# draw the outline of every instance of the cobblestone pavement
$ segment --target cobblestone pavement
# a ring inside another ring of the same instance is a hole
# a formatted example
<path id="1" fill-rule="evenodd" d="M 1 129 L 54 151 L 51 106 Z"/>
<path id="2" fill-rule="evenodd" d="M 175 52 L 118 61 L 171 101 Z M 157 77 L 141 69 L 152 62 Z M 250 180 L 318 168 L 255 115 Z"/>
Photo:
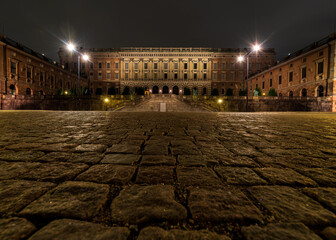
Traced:
<path id="1" fill-rule="evenodd" d="M 11 112 L 1 111 L 0 119 L 0 239 L 27 239 L 31 240 L 60 239 L 137 239 L 141 240 L 154 239 L 212 239 L 336 239 L 336 114 L 300 113 L 119 113 L 107 112 L 45 112 L 21 111 Z"/>

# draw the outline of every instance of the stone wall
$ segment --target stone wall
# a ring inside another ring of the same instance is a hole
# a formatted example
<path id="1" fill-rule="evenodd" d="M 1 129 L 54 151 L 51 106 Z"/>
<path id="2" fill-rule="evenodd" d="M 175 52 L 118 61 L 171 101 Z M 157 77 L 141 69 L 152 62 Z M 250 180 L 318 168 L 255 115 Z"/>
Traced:
<path id="1" fill-rule="evenodd" d="M 99 97 L 84 97 L 79 100 L 78 98 L 70 96 L 29 96 L 1 95 L 0 93 L 0 109 L 3 110 L 106 110 L 106 105 L 103 100 Z"/>
<path id="2" fill-rule="evenodd" d="M 292 97 L 293 98 L 285 97 L 254 97 L 250 100 L 249 98 L 248 111 L 252 112 L 283 111 L 303 111 L 326 112 L 332 112 L 332 102 L 331 97 L 318 98 L 312 97 L 314 98 Z M 205 99 L 200 98 L 196 99 L 191 96 L 184 96 L 180 99 L 187 102 L 191 104 L 196 104 L 211 107 L 214 111 L 237 112 L 242 112 L 246 111 L 246 97 L 235 97 L 209 98 Z M 222 99 L 222 103 L 218 103 L 218 99 Z"/>

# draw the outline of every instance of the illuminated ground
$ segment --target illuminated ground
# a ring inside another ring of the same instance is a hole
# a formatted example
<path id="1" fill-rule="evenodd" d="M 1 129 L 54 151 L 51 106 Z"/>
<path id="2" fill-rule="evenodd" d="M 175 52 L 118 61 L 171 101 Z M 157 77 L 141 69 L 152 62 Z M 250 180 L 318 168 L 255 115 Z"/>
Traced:
<path id="1" fill-rule="evenodd" d="M 77 239 L 282 239 L 336 239 L 336 115 L 312 113 L 258 113 L 252 114 L 234 113 L 135 113 L 89 112 L 11 112 L 1 111 L 0 119 L 0 239 Z"/>

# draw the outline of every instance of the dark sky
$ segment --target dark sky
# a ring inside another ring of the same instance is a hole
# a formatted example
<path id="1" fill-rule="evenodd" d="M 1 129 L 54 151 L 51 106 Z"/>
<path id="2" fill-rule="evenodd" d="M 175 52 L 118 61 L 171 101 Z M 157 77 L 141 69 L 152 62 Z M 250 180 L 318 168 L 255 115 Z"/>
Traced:
<path id="1" fill-rule="evenodd" d="M 0 26 L 4 25 L 5 35 L 25 45 L 58 61 L 57 51 L 64 41 L 72 40 L 85 47 L 165 46 L 178 47 L 245 47 L 257 40 L 264 43 L 264 47 L 275 47 L 278 59 L 322 38 L 335 31 L 336 15 L 336 0 L 229 0 L 117 0 L 71 0 L 66 1 L 60 0 L 51 1 L 47 0 L 29 0 L 5 1 L 1 0 Z"/>

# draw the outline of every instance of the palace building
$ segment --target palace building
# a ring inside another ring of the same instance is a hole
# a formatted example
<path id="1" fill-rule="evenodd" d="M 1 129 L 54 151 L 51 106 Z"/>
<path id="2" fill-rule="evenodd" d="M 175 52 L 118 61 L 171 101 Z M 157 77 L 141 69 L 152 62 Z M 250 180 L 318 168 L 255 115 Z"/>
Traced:
<path id="1" fill-rule="evenodd" d="M 78 85 L 78 77 L 77 75 L 66 70 L 55 61 L 15 41 L 4 36 L 0 35 L 0 94 L 5 95 L 27 95 L 31 96 L 36 95 L 56 95 L 61 93 L 59 92 L 75 92 Z M 88 81 L 84 78 L 80 78 L 80 88 L 84 89 L 88 87 Z"/>
<path id="2" fill-rule="evenodd" d="M 90 93 L 98 95 L 103 94 L 121 94 L 127 86 L 131 89 L 139 87 L 143 88 L 153 94 L 184 94 L 185 89 L 189 89 L 192 94 L 203 95 L 210 95 L 213 89 L 217 89 L 220 95 L 223 95 L 230 91 L 238 97 L 239 90 L 244 90 L 244 81 L 246 78 L 246 67 L 241 63 L 237 63 L 237 57 L 249 51 L 249 49 L 236 49 L 230 48 L 226 49 L 216 48 L 149 48 L 126 48 L 112 49 L 94 48 L 86 49 L 82 48 L 79 50 L 80 54 L 87 54 L 90 58 L 90 62 L 81 62 L 81 71 L 84 77 L 88 77 Z M 275 53 L 273 49 L 264 49 L 262 52 L 251 55 L 250 60 L 251 64 L 250 73 L 256 72 L 273 65 Z M 69 53 L 66 49 L 62 48 L 59 51 L 60 62 L 66 69 L 76 73 L 78 68 L 78 55 Z"/>
<path id="3" fill-rule="evenodd" d="M 255 88 L 259 88 L 263 95 L 268 95 L 270 89 L 274 89 L 279 97 L 333 97 L 334 107 L 336 112 L 336 38 L 336 33 L 334 33 L 325 38 L 291 54 L 282 61 L 278 62 L 274 65 L 259 73 L 249 78 L 249 96 L 253 96 Z"/>

